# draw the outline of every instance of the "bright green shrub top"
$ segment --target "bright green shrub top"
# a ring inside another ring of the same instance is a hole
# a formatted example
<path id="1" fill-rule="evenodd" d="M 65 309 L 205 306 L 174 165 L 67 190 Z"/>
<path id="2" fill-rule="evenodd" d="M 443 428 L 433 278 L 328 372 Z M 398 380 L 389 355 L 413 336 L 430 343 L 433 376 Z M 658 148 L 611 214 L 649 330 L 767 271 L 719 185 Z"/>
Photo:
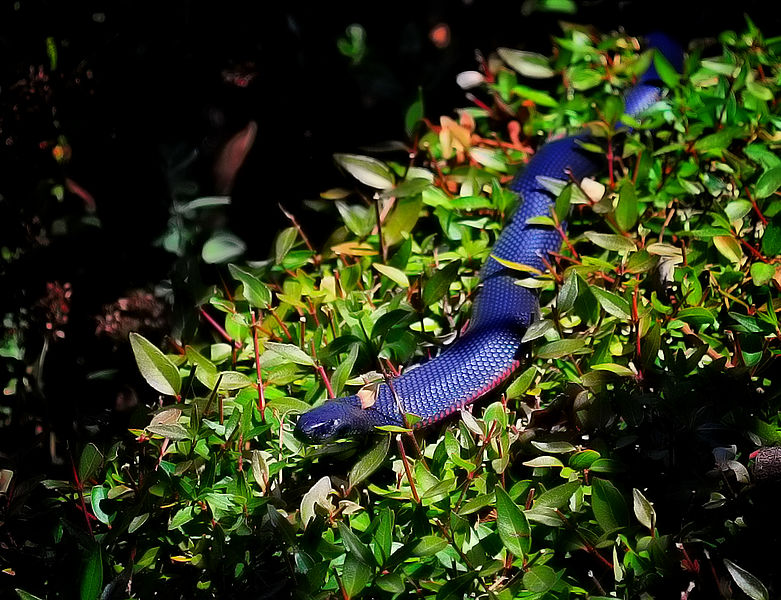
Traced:
<path id="1" fill-rule="evenodd" d="M 569 26 L 557 40 L 552 58 L 504 49 L 488 60 L 475 95 L 484 100 L 434 122 L 424 120 L 420 101 L 407 114 L 409 157 L 398 161 L 343 153 L 335 161 L 346 172 L 345 189 L 325 191 L 318 205 L 343 221 L 323 248 L 315 249 L 295 226 L 280 232 L 270 260 L 223 269 L 228 288 L 216 290 L 202 309 L 212 320 L 180 354 L 165 355 L 139 335 L 130 339 L 143 376 L 166 400 L 145 427 L 104 453 L 89 445 L 82 458 L 82 493 L 94 517 L 97 545 L 83 577 L 87 589 L 100 589 L 101 560 L 105 579 L 132 570 L 131 597 L 146 597 L 155 590 L 178 590 L 186 597 L 236 597 L 287 581 L 301 598 L 518 598 L 679 597 L 692 580 L 704 597 L 716 597 L 718 584 L 760 599 L 779 585 L 773 559 L 762 555 L 768 492 L 748 474 L 750 452 L 778 442 L 781 257 L 781 119 L 778 106 L 781 38 L 764 39 L 751 23 L 746 33 L 724 32 L 719 44 L 691 50 L 683 78 L 652 53 L 636 54 L 636 40 L 623 36 L 594 37 L 584 29 Z M 413 437 L 404 433 L 381 434 L 364 446 L 354 440 L 323 447 L 304 447 L 290 434 L 297 414 L 335 394 L 356 393 L 367 372 L 389 373 L 432 354 L 467 324 L 481 266 L 516 201 L 503 187 L 546 138 L 587 129 L 594 135 L 586 150 L 605 155 L 611 166 L 597 181 L 547 183 L 559 196 L 554 214 L 539 221 L 555 228 L 568 215 L 568 232 L 546 275 L 519 272 L 519 284 L 540 288 L 542 318 L 527 333 L 532 358 L 505 392 L 477 403 L 473 411 Z M 655 59 L 670 93 L 639 122 L 622 115 L 621 91 Z M 226 258 L 215 241 L 208 250 L 209 263 Z M 614 130 L 619 118 L 635 127 L 631 134 Z"/>

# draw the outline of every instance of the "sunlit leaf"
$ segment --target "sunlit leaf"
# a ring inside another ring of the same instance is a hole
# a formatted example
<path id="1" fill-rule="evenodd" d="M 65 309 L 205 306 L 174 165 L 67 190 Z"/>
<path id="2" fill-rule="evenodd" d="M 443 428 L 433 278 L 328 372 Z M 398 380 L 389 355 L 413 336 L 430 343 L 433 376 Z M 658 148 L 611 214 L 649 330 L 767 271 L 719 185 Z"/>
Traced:
<path id="1" fill-rule="evenodd" d="M 181 388 L 181 377 L 177 368 L 160 350 L 140 334 L 132 332 L 129 337 L 131 345 L 139 370 L 149 385 L 159 392 L 168 395 L 178 395 Z"/>

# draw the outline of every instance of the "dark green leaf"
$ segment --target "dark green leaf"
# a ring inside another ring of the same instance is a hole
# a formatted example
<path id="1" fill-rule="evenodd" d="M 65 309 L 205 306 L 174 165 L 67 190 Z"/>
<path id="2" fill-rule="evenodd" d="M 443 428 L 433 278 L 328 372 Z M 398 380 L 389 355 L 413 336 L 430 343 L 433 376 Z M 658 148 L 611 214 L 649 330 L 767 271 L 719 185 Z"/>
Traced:
<path id="1" fill-rule="evenodd" d="M 619 252 L 631 252 L 637 249 L 635 242 L 631 239 L 620 235 L 612 234 L 604 234 L 591 231 L 587 231 L 583 234 L 589 241 L 602 248 Z"/>
<path id="2" fill-rule="evenodd" d="M 370 580 L 372 575 L 372 570 L 368 565 L 357 558 L 354 554 L 348 553 L 345 559 L 342 574 L 342 583 L 348 598 L 352 598 L 358 595 L 365 587 Z"/>
<path id="3" fill-rule="evenodd" d="M 606 312 L 620 319 L 627 321 L 631 319 L 631 308 L 629 302 L 616 294 L 595 286 L 591 288 L 591 291 L 597 299 L 599 303 Z"/>
<path id="4" fill-rule="evenodd" d="M 531 531 L 523 510 L 514 502 L 503 488 L 498 485 L 495 489 L 496 497 L 497 529 L 504 546 L 514 555 L 518 557 L 525 557 L 529 552 L 531 545 Z"/>
<path id="5" fill-rule="evenodd" d="M 390 445 L 390 435 L 380 435 L 376 442 L 355 464 L 350 471 L 349 476 L 350 487 L 353 487 L 373 474 L 383 463 L 388 453 Z"/>
<path id="6" fill-rule="evenodd" d="M 566 506 L 571 497 L 581 486 L 580 481 L 571 481 L 552 488 L 544 492 L 535 500 L 533 510 L 538 507 L 544 507 L 556 509 L 560 509 Z"/>
<path id="7" fill-rule="evenodd" d="M 441 537 L 434 535 L 426 535 L 421 537 L 412 550 L 413 554 L 420 556 L 431 556 L 443 550 L 448 547 L 448 541 Z"/>
<path id="8" fill-rule="evenodd" d="M 575 339 L 567 339 L 559 340 L 546 344 L 537 350 L 536 354 L 537 358 L 546 359 L 561 358 L 579 351 L 585 346 L 585 340 L 577 338 Z"/>
<path id="9" fill-rule="evenodd" d="M 97 545 L 89 551 L 84 569 L 82 573 L 80 591 L 80 596 L 81 600 L 98 600 L 103 586 L 103 569 L 101 548 Z"/>
<path id="10" fill-rule="evenodd" d="M 781 219 L 777 215 L 768 225 L 762 238 L 762 249 L 765 254 L 770 257 L 778 256 L 781 252 Z"/>
<path id="11" fill-rule="evenodd" d="M 756 186 L 756 197 L 760 199 L 768 197 L 771 195 L 781 187 L 781 165 L 768 170 L 761 175 L 758 180 Z"/>
<path id="12" fill-rule="evenodd" d="M 616 222 L 622 231 L 630 231 L 635 225 L 639 216 L 637 198 L 634 185 L 631 180 L 625 180 L 620 189 L 618 201 L 615 211 Z"/>
<path id="13" fill-rule="evenodd" d="M 624 527 L 628 525 L 629 521 L 628 509 L 626 505 L 623 497 L 616 487 L 609 481 L 597 478 L 592 478 L 592 509 L 597 522 L 604 532 L 609 533 Z"/>
<path id="14" fill-rule="evenodd" d="M 449 263 L 440 270 L 436 271 L 432 276 L 425 284 L 423 290 L 423 303 L 427 306 L 440 302 L 448 294 L 450 285 L 457 278 L 461 262 L 459 261 L 454 261 Z"/>
<path id="15" fill-rule="evenodd" d="M 374 558 L 367 545 L 360 541 L 358 537 L 345 523 L 340 521 L 338 525 L 339 531 L 346 549 L 360 561 L 366 565 L 371 567 L 374 563 Z"/>
<path id="16" fill-rule="evenodd" d="M 523 576 L 523 583 L 525 588 L 534 593 L 545 593 L 555 585 L 559 578 L 555 571 L 551 568 L 545 565 L 537 565 L 528 570 Z"/>
<path id="17" fill-rule="evenodd" d="M 85 483 L 89 480 L 96 474 L 103 462 L 103 456 L 97 447 L 92 443 L 88 443 L 83 450 L 79 462 L 79 478 L 82 483 Z"/>

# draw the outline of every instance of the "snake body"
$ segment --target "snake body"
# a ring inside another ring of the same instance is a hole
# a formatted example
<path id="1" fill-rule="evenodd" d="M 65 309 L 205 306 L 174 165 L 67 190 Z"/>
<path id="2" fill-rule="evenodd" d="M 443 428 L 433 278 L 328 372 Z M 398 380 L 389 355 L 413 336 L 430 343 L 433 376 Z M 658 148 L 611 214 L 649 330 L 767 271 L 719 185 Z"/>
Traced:
<path id="1" fill-rule="evenodd" d="M 474 305 L 470 326 L 463 336 L 434 359 L 406 372 L 392 381 L 393 390 L 386 384 L 380 385 L 373 405 L 364 409 L 357 395 L 330 400 L 300 416 L 295 429 L 297 438 L 310 443 L 321 443 L 338 438 L 347 438 L 374 431 L 377 426 L 404 425 L 403 413 L 413 413 L 421 418 L 414 427 L 425 427 L 461 409 L 508 379 L 518 369 L 524 351 L 523 334 L 539 313 L 538 298 L 534 290 L 516 285 L 517 275 L 490 256 L 480 272 L 481 286 Z M 597 154 L 584 151 L 578 143 L 590 139 L 586 132 L 545 143 L 512 182 L 509 188 L 520 196 L 520 206 L 501 234 L 493 250 L 492 255 L 544 271 L 549 253 L 561 249 L 561 236 L 554 228 L 526 223 L 530 217 L 550 216 L 555 197 L 538 182 L 538 176 L 565 179 L 571 177 L 578 181 L 601 171 L 603 162 Z M 656 69 L 652 65 L 624 97 L 626 114 L 637 115 L 659 100 L 663 92 Z M 664 34 L 652 34 L 648 39 L 649 46 L 657 49 L 678 69 L 682 62 L 682 50 Z"/>

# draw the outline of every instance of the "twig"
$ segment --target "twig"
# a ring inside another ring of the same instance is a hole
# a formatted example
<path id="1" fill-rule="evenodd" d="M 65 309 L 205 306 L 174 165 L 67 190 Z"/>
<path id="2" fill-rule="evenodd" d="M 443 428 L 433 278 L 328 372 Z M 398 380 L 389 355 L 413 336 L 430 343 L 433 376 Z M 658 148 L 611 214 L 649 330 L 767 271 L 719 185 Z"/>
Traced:
<path id="1" fill-rule="evenodd" d="M 217 323 L 215 319 L 204 310 L 203 307 L 199 307 L 199 312 L 209 323 L 223 338 L 232 343 L 235 348 L 237 349 L 241 348 L 241 344 L 233 339 L 222 326 Z"/>
<path id="2" fill-rule="evenodd" d="M 251 311 L 254 349 L 257 380 L 256 380 L 258 391 L 258 407 L 261 417 L 261 422 L 265 423 L 265 406 L 264 387 L 261 372 L 261 368 L 259 356 L 258 331 L 257 322 L 254 311 Z"/>

